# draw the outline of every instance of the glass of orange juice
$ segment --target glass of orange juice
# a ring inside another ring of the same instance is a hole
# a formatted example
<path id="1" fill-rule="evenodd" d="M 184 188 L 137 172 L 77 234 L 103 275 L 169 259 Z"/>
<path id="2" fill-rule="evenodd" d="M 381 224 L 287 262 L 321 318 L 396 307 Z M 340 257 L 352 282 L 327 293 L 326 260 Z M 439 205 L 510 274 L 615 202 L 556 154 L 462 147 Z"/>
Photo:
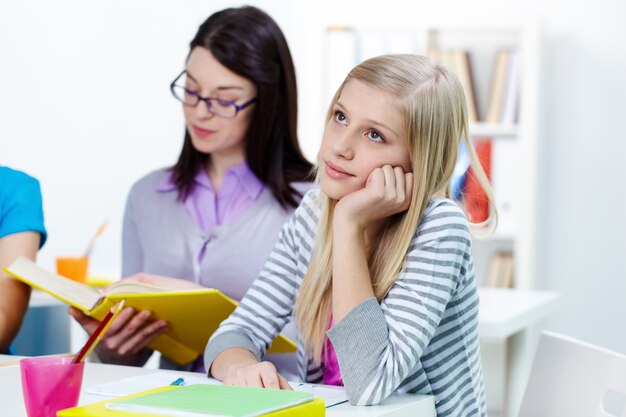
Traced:
<path id="1" fill-rule="evenodd" d="M 86 282 L 89 263 L 89 258 L 85 256 L 79 257 L 74 257 L 64 256 L 62 257 L 57 257 L 56 260 L 57 273 L 62 276 L 66 277 L 79 282 Z"/>

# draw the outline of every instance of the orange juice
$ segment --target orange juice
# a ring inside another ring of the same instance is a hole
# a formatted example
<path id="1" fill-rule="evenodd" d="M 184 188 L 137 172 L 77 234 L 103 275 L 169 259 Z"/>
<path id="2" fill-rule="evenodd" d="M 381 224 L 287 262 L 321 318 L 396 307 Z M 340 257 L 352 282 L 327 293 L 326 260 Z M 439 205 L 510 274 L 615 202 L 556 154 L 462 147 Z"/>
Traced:
<path id="1" fill-rule="evenodd" d="M 89 257 L 57 257 L 56 260 L 57 273 L 62 276 L 72 279 L 79 282 L 86 282 L 89 261 Z"/>

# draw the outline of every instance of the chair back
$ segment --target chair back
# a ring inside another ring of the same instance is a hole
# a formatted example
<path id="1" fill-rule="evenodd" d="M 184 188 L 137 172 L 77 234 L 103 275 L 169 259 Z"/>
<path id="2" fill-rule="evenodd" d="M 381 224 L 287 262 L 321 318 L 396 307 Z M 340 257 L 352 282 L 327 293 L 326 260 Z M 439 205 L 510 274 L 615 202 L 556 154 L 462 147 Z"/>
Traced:
<path id="1" fill-rule="evenodd" d="M 518 417 L 626 417 L 626 356 L 570 337 L 550 332 L 542 332 L 533 365 Z"/>

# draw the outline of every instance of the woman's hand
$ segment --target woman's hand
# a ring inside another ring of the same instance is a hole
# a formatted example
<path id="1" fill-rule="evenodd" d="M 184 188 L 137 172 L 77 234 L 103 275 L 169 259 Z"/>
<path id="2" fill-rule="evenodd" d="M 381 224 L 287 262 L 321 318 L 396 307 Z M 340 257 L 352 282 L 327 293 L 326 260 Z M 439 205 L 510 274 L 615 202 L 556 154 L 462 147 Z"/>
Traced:
<path id="1" fill-rule="evenodd" d="M 96 348 L 97 354 L 104 362 L 129 365 L 135 365 L 140 364 L 140 353 L 150 342 L 163 333 L 167 331 L 167 322 L 163 320 L 153 320 L 151 312 L 146 310 L 138 311 L 131 307 L 125 307 L 113 322 Z M 142 273 L 137 273 L 123 280 L 127 282 L 139 282 L 163 288 L 178 290 L 195 289 L 204 288 L 199 285 L 186 280 Z M 95 331 L 100 323 L 77 309 L 70 307 L 68 312 L 86 331 L 90 335 Z M 108 290 L 104 289 L 105 295 Z"/>
<path id="2" fill-rule="evenodd" d="M 227 376 L 222 382 L 226 385 L 246 386 L 250 387 L 292 390 L 286 379 L 282 375 L 278 374 L 276 367 L 270 362 L 264 361 L 251 364 L 246 364 L 238 366 L 234 366 Z"/>
<path id="3" fill-rule="evenodd" d="M 117 316 L 96 348 L 96 352 L 103 362 L 130 365 L 140 365 L 140 351 L 159 335 L 167 331 L 167 322 L 163 320 L 151 320 L 151 312 L 145 310 L 136 312 L 133 307 L 126 307 Z M 95 331 L 99 324 L 97 320 L 93 319 L 74 307 L 69 307 L 68 312 L 86 331 L 90 335 Z"/>
<path id="4" fill-rule="evenodd" d="M 382 167 L 374 169 L 367 180 L 364 188 L 347 195 L 338 202 L 335 211 L 335 221 L 346 222 L 352 222 L 363 231 L 372 223 L 408 209 L 411 199 L 413 180 L 413 174 L 404 172 L 401 167 L 392 167 L 388 164 Z"/>

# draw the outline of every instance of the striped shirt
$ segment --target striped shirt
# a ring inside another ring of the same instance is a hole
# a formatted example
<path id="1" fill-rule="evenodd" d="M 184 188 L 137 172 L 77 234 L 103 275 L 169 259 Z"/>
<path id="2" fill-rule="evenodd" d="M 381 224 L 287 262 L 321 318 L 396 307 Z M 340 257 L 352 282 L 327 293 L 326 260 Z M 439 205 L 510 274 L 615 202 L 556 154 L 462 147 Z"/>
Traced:
<path id="1" fill-rule="evenodd" d="M 450 199 L 435 199 L 430 202 L 411 242 L 404 266 L 391 290 L 380 303 L 373 297 L 359 304 L 326 333 L 335 348 L 346 392 L 351 403 L 355 405 L 377 404 L 394 392 L 435 395 L 437 416 L 486 416 L 485 398 L 478 339 L 478 297 L 471 254 L 471 237 L 467 221 L 461 209 Z M 274 338 L 291 318 L 298 291 L 311 259 L 320 215 L 319 190 L 310 190 L 282 231 L 278 241 L 260 274 L 237 308 L 212 336 L 205 351 L 205 364 L 208 370 L 217 354 L 226 349 L 237 347 L 247 349 L 260 358 Z M 298 354 L 301 379 L 317 384 L 322 381 L 323 370 L 310 361 L 299 339 Z"/>

